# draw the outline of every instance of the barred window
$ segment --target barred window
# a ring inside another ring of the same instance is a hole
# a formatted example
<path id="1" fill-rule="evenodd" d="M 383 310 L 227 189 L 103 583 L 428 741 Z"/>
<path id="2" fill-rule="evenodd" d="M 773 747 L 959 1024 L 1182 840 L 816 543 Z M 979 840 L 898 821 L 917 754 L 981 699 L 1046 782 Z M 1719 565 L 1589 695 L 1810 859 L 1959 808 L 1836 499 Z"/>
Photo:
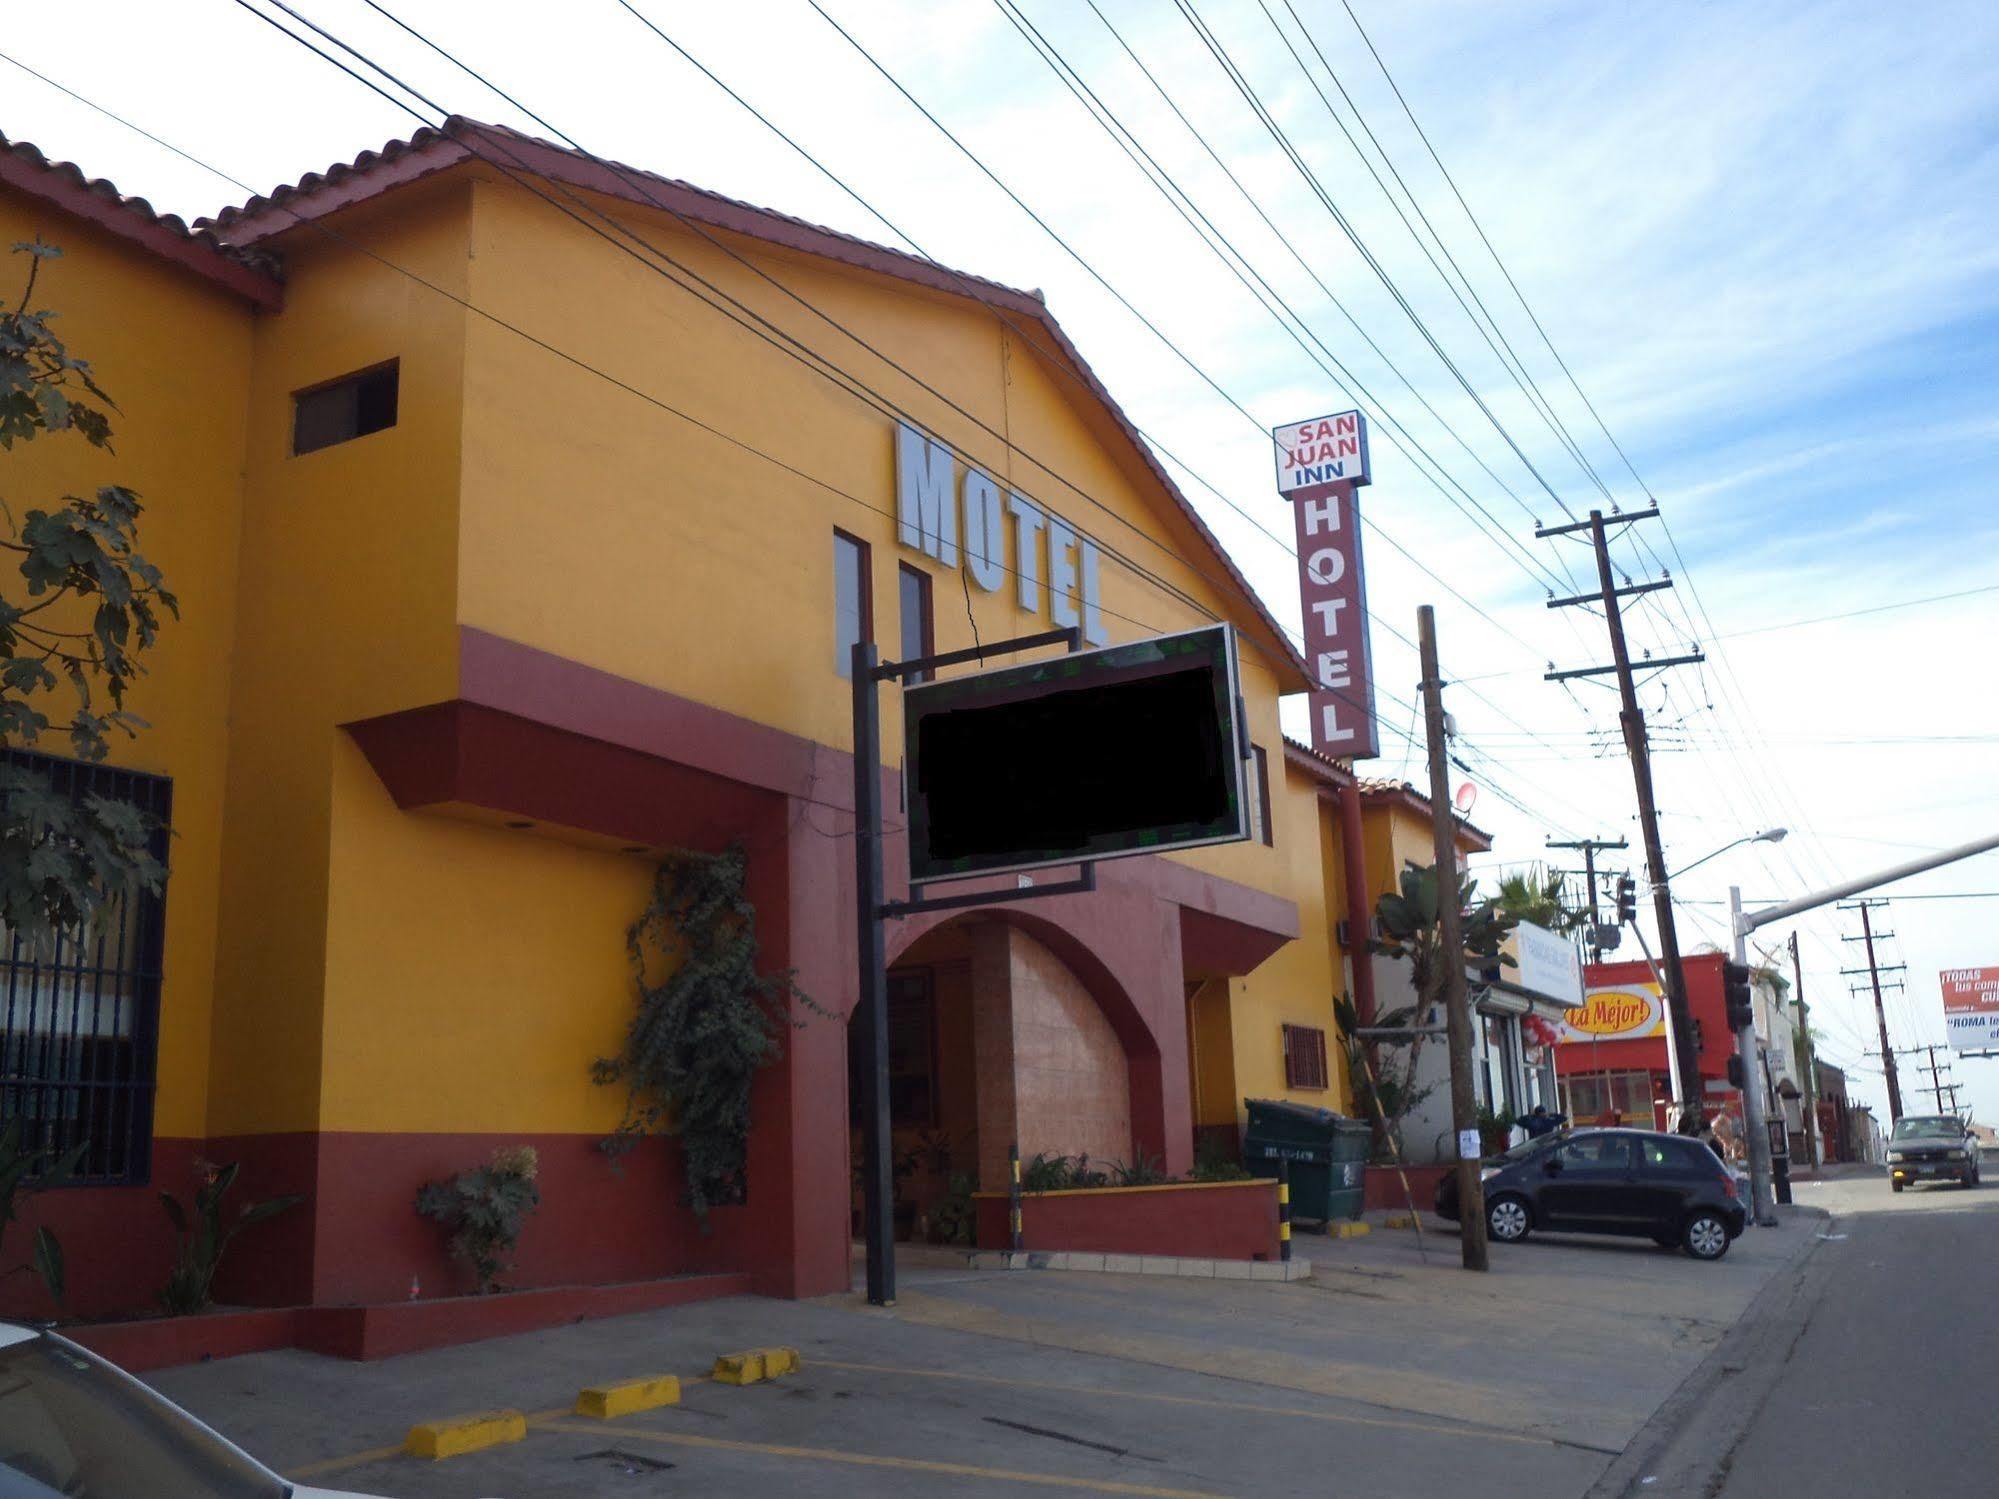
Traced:
<path id="1" fill-rule="evenodd" d="M 1324 1090 L 1329 1086 L 1325 1034 L 1323 1029 L 1284 1024 L 1282 1031 L 1286 1088 L 1301 1090 Z"/>
<path id="2" fill-rule="evenodd" d="M 26 1144 L 61 1153 L 85 1145 L 74 1180 L 99 1185 L 144 1183 L 149 1177 L 164 911 L 164 896 L 143 893 L 107 902 L 84 930 L 61 932 L 39 952 L 23 935 L 0 924 L 0 1118 L 23 1120 Z M 167 778 L 17 750 L 6 750 L 5 763 L 43 776 L 57 793 L 79 802 L 93 795 L 129 802 L 156 820 L 151 852 L 165 865 L 173 783 Z"/>

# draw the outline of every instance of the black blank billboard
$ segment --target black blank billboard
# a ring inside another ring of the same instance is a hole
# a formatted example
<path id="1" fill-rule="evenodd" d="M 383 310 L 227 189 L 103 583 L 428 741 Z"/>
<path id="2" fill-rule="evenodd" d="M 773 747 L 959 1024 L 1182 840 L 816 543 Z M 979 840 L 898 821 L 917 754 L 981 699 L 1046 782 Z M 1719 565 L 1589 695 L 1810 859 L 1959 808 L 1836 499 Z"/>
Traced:
<path id="1" fill-rule="evenodd" d="M 1232 631 L 1221 625 L 907 688 L 904 695 L 911 879 L 918 882 L 1239 840 L 1248 836 Z"/>

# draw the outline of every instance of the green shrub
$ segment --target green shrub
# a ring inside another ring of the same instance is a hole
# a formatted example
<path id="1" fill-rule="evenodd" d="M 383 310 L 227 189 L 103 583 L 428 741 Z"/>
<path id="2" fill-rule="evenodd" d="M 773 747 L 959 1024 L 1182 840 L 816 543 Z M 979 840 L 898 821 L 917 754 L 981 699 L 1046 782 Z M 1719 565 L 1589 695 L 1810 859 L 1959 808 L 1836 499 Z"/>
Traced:
<path id="1" fill-rule="evenodd" d="M 171 1193 L 160 1192 L 162 1204 L 179 1240 L 175 1264 L 156 1299 L 169 1315 L 187 1315 L 202 1312 L 212 1303 L 212 1283 L 228 1245 L 242 1229 L 273 1217 L 304 1200 L 301 1195 L 288 1195 L 244 1206 L 233 1221 L 225 1222 L 221 1207 L 239 1172 L 240 1162 L 219 1167 L 197 1162 L 205 1181 L 195 1192 L 193 1217 Z"/>
<path id="2" fill-rule="evenodd" d="M 448 1246 L 451 1254 L 472 1269 L 481 1295 L 501 1290 L 498 1277 L 507 1269 L 527 1218 L 539 1205 L 537 1153 L 528 1145 L 497 1150 L 488 1165 L 464 1171 L 447 1180 L 429 1182 L 417 1192 L 416 1211 L 451 1231 Z"/>
<path id="3" fill-rule="evenodd" d="M 1197 1147 L 1195 1164 L 1188 1178 L 1196 1182 L 1219 1182 L 1249 1180 L 1253 1174 L 1244 1168 L 1219 1136 L 1207 1135 L 1201 1138 Z"/>
<path id="4" fill-rule="evenodd" d="M 1116 1186 L 1123 1187 L 1148 1186 L 1166 1184 L 1174 1180 L 1164 1171 L 1163 1161 L 1140 1152 L 1130 1164 L 1118 1162 L 1111 1162 L 1111 1176 Z"/>
<path id="5" fill-rule="evenodd" d="M 81 1142 L 59 1157 L 25 1140 L 23 1118 L 17 1114 L 0 1126 L 0 1235 L 16 1220 L 19 1204 L 31 1194 L 66 1184 L 88 1147 Z M 37 1228 L 33 1243 L 32 1264 L 59 1310 L 65 1302 L 64 1262 L 59 1240 L 47 1226 Z M 1 1277 L 25 1266 L 16 1266 L 0 1272 Z"/>
<path id="6" fill-rule="evenodd" d="M 946 1191 L 933 1206 L 930 1217 L 933 1238 L 940 1244 L 968 1245 L 974 1242 L 976 1222 L 974 1198 L 975 1182 L 969 1174 L 954 1171 L 949 1177 Z"/>

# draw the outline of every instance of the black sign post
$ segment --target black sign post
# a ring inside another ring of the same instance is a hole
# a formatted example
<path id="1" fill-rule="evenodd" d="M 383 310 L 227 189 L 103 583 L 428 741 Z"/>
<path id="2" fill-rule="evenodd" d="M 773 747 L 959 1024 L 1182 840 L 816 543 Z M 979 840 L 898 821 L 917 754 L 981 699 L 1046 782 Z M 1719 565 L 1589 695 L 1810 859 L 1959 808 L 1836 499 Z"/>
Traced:
<path id="1" fill-rule="evenodd" d="M 862 1172 L 868 1299 L 873 1306 L 893 1306 L 895 1295 L 890 1103 L 888 1094 L 887 985 L 883 920 L 922 912 L 1095 889 L 1094 867 L 1086 863 L 1080 880 L 1025 890 L 886 903 L 883 890 L 879 685 L 993 654 L 1057 644 L 1076 650 L 1081 638 L 1078 628 L 1066 628 L 999 642 L 981 649 L 949 652 L 902 662 L 878 663 L 875 644 L 863 640 L 852 647 L 856 902 L 856 926 L 859 984 L 857 1007 L 863 1028 L 864 1064 L 861 1070 Z"/>
<path id="2" fill-rule="evenodd" d="M 1248 836 L 1244 763 L 1250 755 L 1241 714 L 1232 631 L 1218 625 L 1082 653 L 1080 629 L 1064 628 L 899 662 L 879 663 L 872 642 L 852 646 L 858 1020 L 865 1050 L 859 1076 L 868 1302 L 886 1307 L 894 1301 L 892 1122 L 888 1087 L 886 919 L 1094 891 L 1097 859 L 1236 841 Z M 911 898 L 889 902 L 884 894 L 879 686 L 922 679 L 904 693 Z M 937 884 L 1080 865 L 1076 879 L 933 897 L 927 892 Z M 929 680 L 939 668 L 1060 643 L 1070 655 L 940 682 Z"/>

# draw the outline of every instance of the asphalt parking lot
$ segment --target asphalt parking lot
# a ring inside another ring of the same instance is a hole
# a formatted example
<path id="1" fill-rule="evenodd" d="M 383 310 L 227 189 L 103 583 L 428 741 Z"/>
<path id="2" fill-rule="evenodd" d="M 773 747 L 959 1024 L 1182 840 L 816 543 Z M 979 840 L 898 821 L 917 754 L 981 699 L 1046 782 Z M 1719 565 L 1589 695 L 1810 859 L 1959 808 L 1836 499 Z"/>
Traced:
<path id="1" fill-rule="evenodd" d="M 254 1355 L 151 1375 L 158 1388 L 297 1480 L 381 1496 L 528 1499 L 783 1487 L 799 1496 L 1053 1490 L 1170 1497 L 1325 1492 L 1330 1477 L 1374 1495 L 1418 1497 L 1451 1490 L 1471 1468 L 1493 1498 L 1581 1494 L 1821 1219 L 1796 1213 L 1780 1229 L 1756 1231 L 1716 1266 L 1639 1244 L 1546 1238 L 1496 1253 L 1490 1276 L 1462 1271 L 1454 1238 L 1381 1231 L 1359 1240 L 1300 1239 L 1316 1276 L 1293 1284 L 1071 1273 L 971 1271 L 933 1254 L 906 1257 L 897 1307 L 873 1310 L 853 1296 L 798 1303 L 738 1298 L 361 1364 L 293 1352 Z M 403 1433 L 418 1421 L 507 1406 L 529 1417 L 525 1440 L 436 1462 L 400 1455 Z M 683 1376 L 681 1404 L 604 1422 L 572 1413 L 579 1388 L 660 1373 Z M 804 1367 L 771 1382 L 739 1388 L 700 1379 L 718 1353 L 776 1344 L 798 1348 Z"/>

